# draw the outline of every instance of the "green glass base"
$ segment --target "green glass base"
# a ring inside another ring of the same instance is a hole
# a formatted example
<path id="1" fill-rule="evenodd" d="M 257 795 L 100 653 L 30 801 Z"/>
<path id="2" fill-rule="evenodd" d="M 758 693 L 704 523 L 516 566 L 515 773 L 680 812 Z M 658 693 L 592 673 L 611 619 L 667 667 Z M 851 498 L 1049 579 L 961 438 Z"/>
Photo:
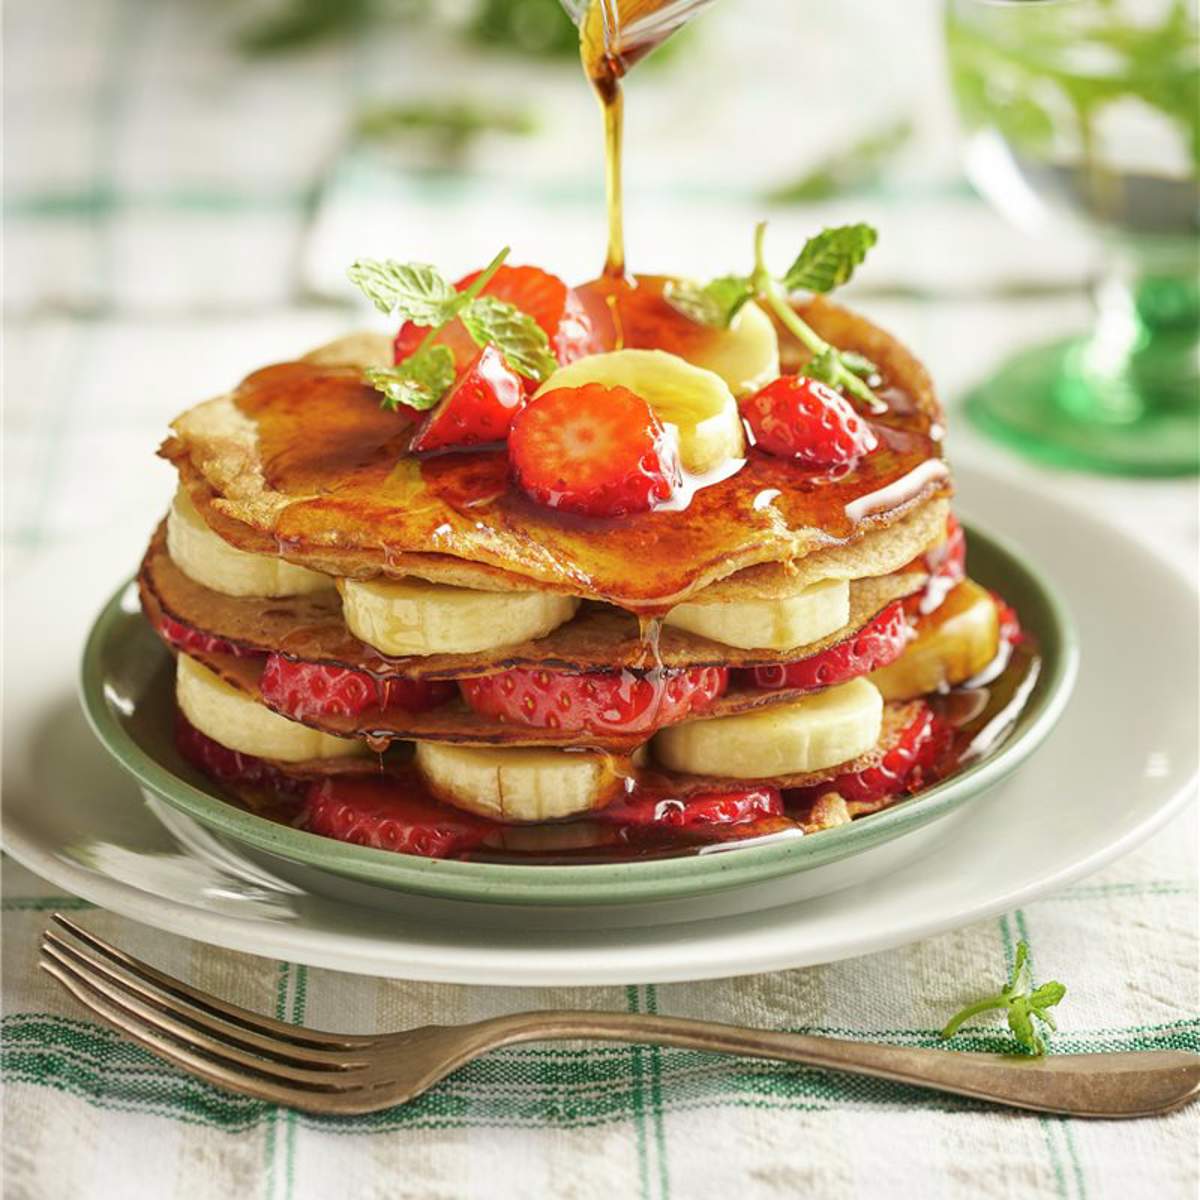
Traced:
<path id="1" fill-rule="evenodd" d="M 975 426 L 1027 455 L 1062 466 L 1133 476 L 1176 476 L 1200 473 L 1200 391 L 1187 387 L 1150 388 L 1135 380 L 1136 361 L 1115 374 L 1100 376 L 1086 365 L 1095 343 L 1086 337 L 1029 349 L 1006 362 L 999 371 L 967 396 L 966 409 Z M 1156 404 L 1146 398 L 1148 392 L 1155 394 Z"/>

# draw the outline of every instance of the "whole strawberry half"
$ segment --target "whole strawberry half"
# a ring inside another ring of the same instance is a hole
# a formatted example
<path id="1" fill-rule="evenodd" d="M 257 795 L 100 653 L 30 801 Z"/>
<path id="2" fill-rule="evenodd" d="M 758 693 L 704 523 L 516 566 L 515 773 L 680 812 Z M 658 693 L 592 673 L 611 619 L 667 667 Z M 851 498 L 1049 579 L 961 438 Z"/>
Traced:
<path id="1" fill-rule="evenodd" d="M 726 690 L 729 673 L 726 668 L 669 669 L 646 675 L 627 671 L 576 673 L 520 668 L 459 681 L 462 694 L 474 711 L 502 720 L 540 728 L 611 733 L 649 732 L 701 712 Z"/>
<path id="2" fill-rule="evenodd" d="M 532 400 L 515 417 L 509 434 L 509 457 L 516 483 L 534 500 L 546 506 L 594 517 L 612 517 L 647 511 L 669 500 L 683 481 L 677 447 L 645 400 L 626 388 L 587 384 L 579 387 L 555 389 Z"/>
<path id="3" fill-rule="evenodd" d="M 411 447 L 414 452 L 426 452 L 498 442 L 506 438 L 514 416 L 525 401 L 526 391 L 521 377 L 509 368 L 503 355 L 490 343 L 474 357 L 445 396 L 428 414 L 413 439 Z"/>
<path id="4" fill-rule="evenodd" d="M 438 803 L 429 796 L 415 778 L 380 776 L 335 776 L 313 784 L 309 793 L 303 826 L 311 832 L 345 842 L 424 857 L 447 858 L 479 846 L 494 827 L 493 823 Z"/>
<path id="5" fill-rule="evenodd" d="M 593 352 L 591 324 L 575 292 L 556 276 L 536 267 L 501 265 L 482 292 L 508 302 L 534 319 L 547 335 L 552 353 L 563 364 Z M 439 333 L 437 341 L 448 346 L 454 354 L 457 370 L 462 371 L 479 349 L 460 321 L 455 320 Z M 418 348 L 429 328 L 409 321 L 402 326 L 394 340 L 394 361 L 399 363 Z M 454 287 L 461 292 L 472 284 L 481 272 L 475 271 L 461 278 Z"/>
<path id="6" fill-rule="evenodd" d="M 741 411 L 758 447 L 775 456 L 794 459 L 810 467 L 833 467 L 852 462 L 876 448 L 878 440 L 874 432 L 844 397 L 826 384 L 801 375 L 782 375 L 742 402 Z"/>
<path id="7" fill-rule="evenodd" d="M 796 662 L 769 665 L 745 669 L 740 676 L 754 687 L 773 690 L 793 688 L 817 689 L 843 683 L 891 663 L 900 656 L 912 635 L 903 601 L 895 601 L 879 613 L 854 636 L 823 651 Z"/>
<path id="8" fill-rule="evenodd" d="M 295 720 L 325 716 L 356 716 L 370 707 L 424 711 L 438 706 L 453 695 L 453 685 L 443 682 L 407 679 L 402 677 L 379 678 L 367 672 L 337 665 L 291 659 L 276 653 L 268 658 L 259 682 L 261 698 L 272 709 Z"/>

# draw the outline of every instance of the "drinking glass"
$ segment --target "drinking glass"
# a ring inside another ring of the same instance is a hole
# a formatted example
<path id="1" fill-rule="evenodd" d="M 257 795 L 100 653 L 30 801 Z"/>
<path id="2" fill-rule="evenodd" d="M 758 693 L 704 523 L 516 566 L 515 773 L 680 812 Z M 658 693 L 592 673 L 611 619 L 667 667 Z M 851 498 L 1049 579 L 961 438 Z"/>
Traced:
<path id="1" fill-rule="evenodd" d="M 1200 80 L 1197 0 L 948 0 L 945 28 L 953 93 L 966 132 L 965 163 L 970 179 L 985 196 L 1019 225 L 1065 219 L 1084 225 L 1102 245 L 1106 270 L 1095 289 L 1096 317 L 1090 332 L 1019 353 L 967 398 L 967 412 L 982 429 L 1029 454 L 1064 465 L 1131 475 L 1180 475 L 1200 471 Z"/>

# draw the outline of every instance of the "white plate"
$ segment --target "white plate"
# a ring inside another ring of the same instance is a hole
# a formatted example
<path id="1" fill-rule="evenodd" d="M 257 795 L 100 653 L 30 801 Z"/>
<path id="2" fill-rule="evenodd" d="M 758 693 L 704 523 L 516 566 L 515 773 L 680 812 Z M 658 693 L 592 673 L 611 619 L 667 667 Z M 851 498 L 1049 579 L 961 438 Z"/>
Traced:
<path id="1" fill-rule="evenodd" d="M 136 559 L 143 531 L 49 556 L 19 579 L 6 604 L 4 842 L 11 855 L 57 886 L 147 924 L 238 950 L 367 974 L 467 983 L 534 985 L 678 981 L 788 968 L 882 950 L 1011 909 L 1094 870 L 1138 844 L 1182 806 L 1191 792 L 1197 767 L 1196 596 L 1177 571 L 1130 538 L 1077 510 L 979 471 L 958 471 L 963 510 L 1020 544 L 1062 591 L 1078 623 L 1082 661 L 1074 699 L 1044 748 L 1013 777 L 926 834 L 916 852 L 875 863 L 878 875 L 849 867 L 841 891 L 812 898 L 789 897 L 785 883 L 752 899 L 755 911 L 727 915 L 702 903 L 683 913 L 649 905 L 617 915 L 600 910 L 558 918 L 391 896 L 386 907 L 368 907 L 295 875 L 286 882 L 176 814 L 154 810 L 90 737 L 74 695 L 78 649 L 95 610 Z"/>

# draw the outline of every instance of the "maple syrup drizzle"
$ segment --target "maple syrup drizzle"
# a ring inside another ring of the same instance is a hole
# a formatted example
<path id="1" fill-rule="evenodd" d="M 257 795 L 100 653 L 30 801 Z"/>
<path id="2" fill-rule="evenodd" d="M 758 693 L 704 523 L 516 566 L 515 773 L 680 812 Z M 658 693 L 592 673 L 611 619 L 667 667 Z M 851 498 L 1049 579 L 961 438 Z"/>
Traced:
<path id="1" fill-rule="evenodd" d="M 591 0 L 580 23 L 580 54 L 584 72 L 601 105 L 604 123 L 605 181 L 608 239 L 603 276 L 623 280 L 625 273 L 622 170 L 623 150 L 623 106 L 622 79 L 633 65 L 663 42 L 701 4 L 667 0 Z"/>

